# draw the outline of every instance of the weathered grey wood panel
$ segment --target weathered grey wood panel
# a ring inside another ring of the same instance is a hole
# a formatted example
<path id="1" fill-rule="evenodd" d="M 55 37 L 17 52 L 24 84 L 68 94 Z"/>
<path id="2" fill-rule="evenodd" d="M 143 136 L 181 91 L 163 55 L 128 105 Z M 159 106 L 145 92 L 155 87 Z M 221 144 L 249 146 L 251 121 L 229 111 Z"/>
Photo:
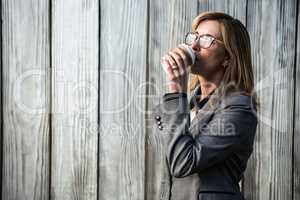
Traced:
<path id="1" fill-rule="evenodd" d="M 294 167 L 293 182 L 293 200 L 297 200 L 300 199 L 300 122 L 300 70 L 300 31 L 299 33 L 300 27 L 300 18 L 299 11 L 300 5 L 298 1 L 298 12 L 296 16 L 298 17 L 297 23 L 297 40 L 294 42 L 297 44 L 296 55 L 296 66 L 294 74 L 295 73 L 296 73 L 295 80 L 295 86 L 294 84 L 295 89 L 294 98 L 295 98 L 294 107 L 294 138 L 293 144 L 294 144 L 293 148 L 294 152 L 294 162 L 293 169 Z"/>
<path id="2" fill-rule="evenodd" d="M 49 61 L 49 1 L 42 0 L 37 3 L 33 0 L 2 0 L 2 26 L 3 44 L 2 48 L 3 58 L 3 108 L 3 165 L 1 170 L 3 175 L 2 186 L 2 200 L 15 200 L 19 199 L 30 200 L 48 200 L 49 192 L 49 105 L 48 100 L 50 96 Z"/>
<path id="3" fill-rule="evenodd" d="M 233 0 L 226 0 L 222 1 L 216 0 L 200 0 L 199 2 L 198 13 L 201 13 L 207 11 L 223 12 L 228 14 L 239 20 L 246 26 L 246 16 L 247 4 L 247 0 L 237 0 L 239 1 Z M 242 184 L 243 180 L 241 180 L 239 184 L 240 184 L 241 191 L 242 189 L 243 191 Z"/>
<path id="4" fill-rule="evenodd" d="M 73 199 L 90 200 L 97 199 L 97 142 L 98 136 L 97 131 L 98 109 L 98 58 L 99 42 L 98 38 L 99 28 L 99 1 L 95 0 L 67 0 L 61 1 L 53 0 L 52 5 L 52 61 L 53 65 L 52 84 L 52 106 L 53 118 L 52 130 L 51 195 L 51 199 Z"/>
<path id="5" fill-rule="evenodd" d="M 149 79 L 149 94 L 148 105 L 148 109 L 151 113 L 154 105 L 158 104 L 163 93 L 168 91 L 166 75 L 161 65 L 161 57 L 173 48 L 174 48 L 181 43 L 183 43 L 186 32 L 191 31 L 191 24 L 193 19 L 197 14 L 197 0 L 184 1 L 178 0 L 164 1 L 155 0 L 150 1 L 149 26 Z M 147 171 L 147 199 L 168 199 L 170 184 L 167 168 L 165 161 L 165 155 L 161 135 L 154 134 L 152 124 L 147 127 L 148 138 L 147 139 L 147 165 L 146 163 Z"/>
<path id="6" fill-rule="evenodd" d="M 209 10 L 226 12 L 246 23 L 251 35 L 257 88 L 262 103 L 262 107 L 254 152 L 245 174 L 244 193 L 248 200 L 269 199 L 292 199 L 296 200 L 300 198 L 300 128 L 299 123 L 300 101 L 299 38 L 297 42 L 297 64 L 294 70 L 296 31 L 297 4 L 296 0 L 282 1 L 260 0 L 198 0 L 186 1 L 172 0 L 167 2 L 153 1 L 110 1 L 82 0 L 52 1 L 52 38 L 50 36 L 49 5 L 50 1 L 14 0 L 2 0 L 2 33 L 3 41 L 1 50 L 3 57 L 2 81 L 3 99 L 2 105 L 3 119 L 3 143 L 1 147 L 3 155 L 2 170 L 2 199 L 49 199 L 50 169 L 52 167 L 51 199 L 97 199 L 97 188 L 99 199 L 167 199 L 169 183 L 164 164 L 164 154 L 160 138 L 152 133 L 151 127 L 147 126 L 147 115 L 144 110 L 150 111 L 154 104 L 158 103 L 162 93 L 167 91 L 165 75 L 160 65 L 160 57 L 170 49 L 182 42 L 185 32 L 190 30 L 190 23 L 198 13 Z M 49 102 L 52 98 L 53 119 L 52 131 L 52 153 L 49 148 Z M 49 46 L 52 39 L 52 88 L 50 88 L 50 57 Z M 99 46 L 99 26 L 101 26 L 101 50 Z M 101 4 L 101 25 L 98 19 L 100 2 Z M 98 99 L 98 84 L 100 80 L 100 87 L 100 99 Z M 99 58 L 101 62 L 101 72 L 98 68 Z M 99 164 L 99 173 L 97 178 L 97 164 Z M 101 133 L 98 139 L 98 127 Z M 52 159 L 51 166 L 49 161 L 50 155 Z M 98 102 L 100 106 L 98 116 Z M 150 85 L 145 84 L 146 79 Z"/>
<path id="7" fill-rule="evenodd" d="M 199 0 L 199 4 L 198 11 L 200 13 L 206 11 L 212 11 L 223 12 L 228 14 L 238 19 L 245 25 L 246 25 L 246 16 L 247 4 L 247 0 L 221 0 L 223 1 L 217 0 Z"/>
<path id="8" fill-rule="evenodd" d="M 122 200 L 139 200 L 145 198 L 145 186 L 146 182 L 145 177 L 145 132 L 146 78 L 147 29 L 147 1 L 133 0 L 124 1 L 112 0 L 101 0 L 101 54 L 100 59 L 101 63 L 100 76 L 100 97 L 99 101 L 100 109 L 100 123 L 99 180 L 99 199 Z"/>
<path id="9" fill-rule="evenodd" d="M 0 199 L 2 199 L 2 181 L 3 157 L 3 91 L 2 83 L 3 81 L 3 74 L 2 51 L 3 51 L 2 48 L 3 44 L 2 43 L 2 24 L 1 22 L 0 31 L 0 60 L 1 58 L 0 63 Z M 2 13 L 2 1 L 0 4 L 0 10 Z M 3 17 L 1 13 L 1 21 Z"/>
<path id="10" fill-rule="evenodd" d="M 252 200 L 263 199 L 281 200 L 286 199 L 292 199 L 292 194 L 293 190 L 292 186 L 293 176 L 292 172 L 293 166 L 292 160 L 293 142 L 293 123 L 294 101 L 294 76 L 295 42 L 296 37 L 295 33 L 296 21 L 296 0 L 283 1 L 279 0 L 275 1 L 271 0 L 249 0 L 247 11 L 247 27 L 250 33 L 252 41 L 252 49 L 256 81 L 256 86 L 262 105 L 259 114 L 259 121 L 254 152 L 248 165 L 245 182 L 245 197 Z"/>

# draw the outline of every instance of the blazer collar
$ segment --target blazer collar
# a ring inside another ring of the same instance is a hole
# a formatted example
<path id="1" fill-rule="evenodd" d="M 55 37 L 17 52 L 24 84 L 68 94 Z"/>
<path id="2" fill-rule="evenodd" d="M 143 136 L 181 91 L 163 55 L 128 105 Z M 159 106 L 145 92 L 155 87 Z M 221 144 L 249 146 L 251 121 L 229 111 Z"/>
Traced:
<path id="1" fill-rule="evenodd" d="M 197 109 L 201 109 L 206 102 L 208 101 L 210 97 L 214 94 L 215 90 L 213 90 L 210 94 L 200 101 L 199 100 L 199 96 L 201 96 L 201 88 L 199 84 L 195 89 L 194 88 L 193 94 L 190 99 L 189 102 L 189 108 L 192 109 L 196 106 Z M 197 97 L 198 95 L 198 99 Z"/>
<path id="2" fill-rule="evenodd" d="M 193 132 L 197 127 L 197 131 L 199 127 L 200 129 L 198 130 L 201 130 L 202 127 L 208 123 L 218 106 L 219 102 L 220 104 L 219 92 L 217 87 L 209 96 L 209 97 L 208 101 L 205 104 L 198 112 L 191 122 L 190 125 L 190 132 Z M 193 91 L 191 97 L 189 101 L 189 106 L 193 105 L 193 99 L 195 99 L 195 96 L 201 94 L 201 89 L 199 84 Z"/>

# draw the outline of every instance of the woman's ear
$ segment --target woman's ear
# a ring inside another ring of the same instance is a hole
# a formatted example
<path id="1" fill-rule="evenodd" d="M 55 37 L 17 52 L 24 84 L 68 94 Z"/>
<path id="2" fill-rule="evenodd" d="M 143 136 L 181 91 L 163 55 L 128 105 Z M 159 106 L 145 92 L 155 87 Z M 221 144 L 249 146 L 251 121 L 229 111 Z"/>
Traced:
<path id="1" fill-rule="evenodd" d="M 222 65 L 224 68 L 228 66 L 229 62 L 229 59 L 225 59 L 222 64 Z"/>
<path id="2" fill-rule="evenodd" d="M 228 66 L 230 57 L 229 56 L 227 52 L 226 53 L 226 54 L 224 58 L 224 60 L 222 64 L 222 65 L 224 68 Z"/>

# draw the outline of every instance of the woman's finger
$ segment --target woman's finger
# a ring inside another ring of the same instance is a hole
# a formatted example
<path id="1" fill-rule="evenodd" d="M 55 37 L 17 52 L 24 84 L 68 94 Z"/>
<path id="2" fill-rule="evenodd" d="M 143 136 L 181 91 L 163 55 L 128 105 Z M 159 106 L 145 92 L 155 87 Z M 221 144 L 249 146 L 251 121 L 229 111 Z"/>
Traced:
<path id="1" fill-rule="evenodd" d="M 180 44 L 176 50 L 178 54 L 179 53 L 183 59 L 183 60 L 185 64 L 185 66 L 189 66 L 192 61 L 189 55 L 188 54 L 188 53 L 185 46 L 181 45 Z"/>
<path id="2" fill-rule="evenodd" d="M 175 67 L 176 65 L 177 67 L 177 64 L 174 58 L 169 54 L 169 53 L 165 55 L 166 60 L 168 61 L 170 65 Z"/>
<path id="3" fill-rule="evenodd" d="M 175 80 L 176 76 L 174 73 L 174 72 L 170 63 L 168 60 L 168 56 L 167 55 L 163 57 L 163 62 L 162 60 L 163 64 L 163 67 L 164 69 L 167 74 L 168 78 L 171 80 Z"/>
<path id="4" fill-rule="evenodd" d="M 176 62 L 176 66 L 180 69 L 178 69 L 181 76 L 182 75 L 185 73 L 185 68 L 184 64 L 185 65 L 183 60 L 180 55 L 181 54 L 179 54 L 175 51 L 170 51 L 169 54 L 175 61 Z"/>
<path id="5" fill-rule="evenodd" d="M 179 72 L 180 68 L 177 64 L 174 58 L 169 54 L 168 54 L 166 55 L 165 56 L 165 57 L 169 64 L 170 68 L 171 69 L 173 74 L 176 78 L 179 77 L 180 73 L 179 75 L 180 71 Z"/>

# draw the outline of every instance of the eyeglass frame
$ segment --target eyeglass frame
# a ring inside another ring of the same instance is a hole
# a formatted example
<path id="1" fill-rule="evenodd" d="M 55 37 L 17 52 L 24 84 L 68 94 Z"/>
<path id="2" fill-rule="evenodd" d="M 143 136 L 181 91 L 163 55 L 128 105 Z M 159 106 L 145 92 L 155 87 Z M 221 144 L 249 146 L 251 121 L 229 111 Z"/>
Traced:
<path id="1" fill-rule="evenodd" d="M 198 35 L 200 34 L 193 32 L 187 32 L 185 36 L 184 42 L 185 44 L 190 46 L 192 44 L 188 44 L 186 41 L 187 37 L 189 34 L 193 34 L 197 36 L 193 42 L 195 42 L 196 41 L 199 45 L 201 48 L 206 49 L 210 48 L 214 41 L 216 41 L 224 45 L 224 42 L 220 40 L 209 34 Z M 212 39 L 208 47 L 203 47 L 201 46 L 199 41 L 202 36 L 206 36 L 207 37 L 212 38 Z"/>

